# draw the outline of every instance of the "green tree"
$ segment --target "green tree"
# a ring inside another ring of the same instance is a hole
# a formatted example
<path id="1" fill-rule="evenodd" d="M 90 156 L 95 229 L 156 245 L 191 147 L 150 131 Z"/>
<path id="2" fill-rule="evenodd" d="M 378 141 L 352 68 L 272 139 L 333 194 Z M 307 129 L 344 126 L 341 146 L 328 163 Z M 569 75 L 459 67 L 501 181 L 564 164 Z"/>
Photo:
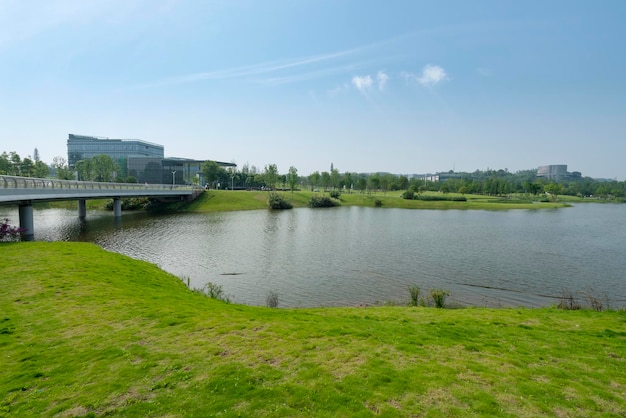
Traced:
<path id="1" fill-rule="evenodd" d="M 339 174 L 339 170 L 335 168 L 332 168 L 330 174 L 330 186 L 334 189 L 338 188 L 339 186 L 339 180 L 340 176 Z"/>
<path id="2" fill-rule="evenodd" d="M 550 194 L 551 196 L 551 200 L 554 202 L 558 201 L 557 200 L 558 194 L 562 194 L 563 186 L 559 184 L 555 183 L 550 183 L 544 186 L 544 190 L 545 192 Z"/>
<path id="3" fill-rule="evenodd" d="M 11 170 L 11 165 L 9 157 L 7 153 L 3 152 L 0 156 L 0 174 L 9 175 L 9 174 Z"/>
<path id="4" fill-rule="evenodd" d="M 216 182 L 222 177 L 226 174 L 224 168 L 220 166 L 217 162 L 213 161 L 207 161 L 202 164 L 201 168 L 205 182 L 210 185 L 214 187 Z"/>
<path id="5" fill-rule="evenodd" d="M 396 183 L 398 190 L 404 190 L 408 189 L 409 185 L 409 181 L 407 177 L 407 176 L 402 175 L 397 178 Z"/>
<path id="6" fill-rule="evenodd" d="M 380 175 L 378 174 L 373 174 L 368 177 L 367 181 L 369 190 L 371 191 L 373 190 L 375 194 L 376 192 L 380 186 Z"/>
<path id="7" fill-rule="evenodd" d="M 325 192 L 326 191 L 327 191 L 331 184 L 331 177 L 329 173 L 325 171 L 321 173 L 321 184 Z"/>
<path id="8" fill-rule="evenodd" d="M 356 188 L 361 192 L 359 193 L 363 194 L 367 188 L 367 183 L 368 185 L 367 179 L 364 177 L 359 177 L 356 183 Z"/>
<path id="9" fill-rule="evenodd" d="M 267 186 L 269 190 L 273 190 L 278 179 L 278 172 L 277 165 L 275 164 L 270 164 L 265 166 L 264 171 L 265 181 Z"/>
<path id="10" fill-rule="evenodd" d="M 58 179 L 65 180 L 74 180 L 74 175 L 69 168 L 67 162 L 64 157 L 60 156 L 53 157 L 52 167 L 56 169 L 57 174 L 56 175 Z"/>
<path id="11" fill-rule="evenodd" d="M 21 161 L 19 170 L 21 175 L 25 177 L 31 177 L 33 176 L 34 168 L 34 164 L 33 160 L 28 157 L 26 157 Z"/>
<path id="12" fill-rule="evenodd" d="M 49 176 L 49 168 L 43 161 L 39 160 L 37 160 L 34 165 L 33 172 L 33 176 L 39 178 L 45 178 Z"/>
<path id="13" fill-rule="evenodd" d="M 78 174 L 78 180 L 85 181 L 91 181 L 94 177 L 93 171 L 93 167 L 91 159 L 87 159 L 83 160 L 80 160 L 75 163 L 75 168 Z"/>
<path id="14" fill-rule="evenodd" d="M 315 171 L 309 175 L 309 179 L 311 186 L 311 190 L 313 190 L 319 186 L 321 178 L 319 171 Z"/>
<path id="15" fill-rule="evenodd" d="M 293 193 L 296 185 L 298 181 L 298 177 L 297 170 L 293 165 L 289 169 L 288 176 L 287 176 L 290 189 L 293 195 Z"/>
<path id="16" fill-rule="evenodd" d="M 119 173 L 119 168 L 117 164 L 110 156 L 104 154 L 100 154 L 91 158 L 92 162 L 94 178 L 92 179 L 98 182 L 109 182 L 113 181 L 117 173 Z"/>

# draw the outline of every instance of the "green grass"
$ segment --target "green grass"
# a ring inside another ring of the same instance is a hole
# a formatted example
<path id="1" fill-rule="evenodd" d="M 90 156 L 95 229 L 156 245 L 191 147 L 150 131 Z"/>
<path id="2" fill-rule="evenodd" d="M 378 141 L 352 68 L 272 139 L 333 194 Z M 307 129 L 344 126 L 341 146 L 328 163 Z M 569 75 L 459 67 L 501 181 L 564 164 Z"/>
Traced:
<path id="1" fill-rule="evenodd" d="M 400 197 L 402 192 L 396 191 L 384 194 L 380 192 L 375 194 L 347 193 L 341 194 L 340 199 L 342 206 L 355 206 L 374 207 L 376 199 L 382 201 L 382 208 L 431 209 L 468 209 L 491 210 L 527 209 L 555 208 L 569 206 L 565 203 L 560 202 L 554 203 L 542 203 L 519 199 L 515 200 L 497 199 L 492 196 L 470 195 L 465 195 L 468 202 L 407 200 Z M 237 191 L 212 190 L 204 192 L 198 199 L 186 206 L 185 211 L 204 212 L 264 209 L 268 209 L 268 192 L 260 191 Z M 316 194 L 321 194 L 308 191 L 297 191 L 293 193 L 288 192 L 278 192 L 295 207 L 306 207 L 311 197 Z M 446 195 L 451 197 L 462 195 L 451 193 Z M 431 192 L 432 196 L 438 194 Z"/>
<path id="2" fill-rule="evenodd" d="M 626 313 L 543 309 L 440 309 L 417 307 L 330 308 L 318 309 L 274 309 L 221 303 L 188 290 L 182 281 L 150 264 L 103 250 L 89 243 L 0 243 L 2 291 L 0 295 L 0 416 L 297 416 L 527 416 L 623 416 L 626 409 Z"/>

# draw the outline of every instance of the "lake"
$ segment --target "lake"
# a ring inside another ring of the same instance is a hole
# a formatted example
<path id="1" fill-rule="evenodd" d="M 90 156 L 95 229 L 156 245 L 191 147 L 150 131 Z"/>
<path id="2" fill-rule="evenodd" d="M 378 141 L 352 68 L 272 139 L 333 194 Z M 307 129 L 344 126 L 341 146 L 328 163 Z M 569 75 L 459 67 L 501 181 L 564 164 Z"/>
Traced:
<path id="1" fill-rule="evenodd" d="M 89 211 L 86 222 L 79 222 L 76 211 L 59 209 L 34 210 L 35 240 L 91 241 L 108 250 L 151 262 L 200 288 L 208 282 L 220 284 L 233 302 L 254 305 L 264 305 L 269 291 L 278 294 L 280 307 L 348 306 L 409 302 L 408 286 L 419 285 L 425 292 L 437 288 L 449 290 L 449 304 L 467 306 L 547 306 L 557 303 L 565 290 L 584 292 L 592 288 L 594 295 L 608 299 L 611 307 L 626 306 L 626 205 L 608 204 L 580 204 L 570 208 L 543 210 L 476 211 L 462 210 L 416 210 L 351 207 L 273 211 L 266 210 L 196 214 L 155 215 L 127 212 L 116 223 L 111 212 Z M 14 225 L 18 220 L 17 210 L 1 207 L 0 217 L 8 217 Z"/>

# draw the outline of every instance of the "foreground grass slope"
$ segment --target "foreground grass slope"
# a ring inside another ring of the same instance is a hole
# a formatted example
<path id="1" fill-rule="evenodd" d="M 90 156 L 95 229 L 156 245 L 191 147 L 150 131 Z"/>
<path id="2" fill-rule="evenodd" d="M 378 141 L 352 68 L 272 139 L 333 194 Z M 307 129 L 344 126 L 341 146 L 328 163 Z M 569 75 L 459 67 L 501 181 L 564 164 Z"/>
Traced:
<path id="1" fill-rule="evenodd" d="M 623 416 L 626 410 L 626 312 L 608 312 L 513 309 L 472 309 L 452 310 L 400 307 L 317 309 L 274 309 L 224 304 L 188 290 L 181 281 L 150 264 L 105 251 L 93 245 L 81 243 L 1 243 L 0 342 L 0 416 L 367 416 L 379 414 L 388 416 Z"/>

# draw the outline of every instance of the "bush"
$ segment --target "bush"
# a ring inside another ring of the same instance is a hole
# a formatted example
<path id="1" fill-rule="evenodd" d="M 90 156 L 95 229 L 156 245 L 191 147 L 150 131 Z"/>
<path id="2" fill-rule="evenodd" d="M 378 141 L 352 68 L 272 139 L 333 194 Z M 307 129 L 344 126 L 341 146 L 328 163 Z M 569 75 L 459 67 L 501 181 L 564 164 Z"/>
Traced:
<path id="1" fill-rule="evenodd" d="M 214 299 L 219 300 L 226 303 L 230 303 L 230 299 L 224 292 L 222 286 L 211 282 L 208 282 L 201 291 L 205 294 L 210 298 Z"/>
<path id="2" fill-rule="evenodd" d="M 341 194 L 339 190 L 333 190 L 329 192 L 329 196 L 334 199 L 339 199 L 339 198 Z"/>
<path id="3" fill-rule="evenodd" d="M 270 193 L 269 198 L 269 205 L 270 209 L 291 209 L 294 207 L 293 206 L 289 201 L 285 200 L 282 196 L 277 193 Z"/>
<path id="4" fill-rule="evenodd" d="M 558 309 L 569 310 L 580 310 L 582 307 L 574 293 L 568 289 L 562 289 L 562 295 L 559 302 L 557 306 Z"/>
<path id="5" fill-rule="evenodd" d="M 5 218 L 0 225 L 0 241 L 20 241 L 21 233 L 26 231 L 25 229 L 13 226 L 8 223 L 9 219 Z"/>
<path id="6" fill-rule="evenodd" d="M 409 200 L 413 200 L 415 195 L 414 191 L 410 190 L 408 190 L 404 192 L 402 196 L 403 198 Z"/>
<path id="7" fill-rule="evenodd" d="M 446 297 L 449 296 L 449 292 L 447 290 L 439 289 L 433 289 L 431 290 L 430 291 L 430 295 L 436 308 L 445 308 L 445 305 Z"/>
<path id="8" fill-rule="evenodd" d="M 277 308 L 279 303 L 279 298 L 277 293 L 272 291 L 270 291 L 267 296 L 266 299 L 266 306 L 270 308 Z"/>
<path id="9" fill-rule="evenodd" d="M 410 286 L 409 289 L 411 299 L 410 300 L 410 305 L 413 306 L 418 306 L 419 302 L 419 298 L 421 290 L 419 286 L 415 285 L 416 286 Z"/>
<path id="10" fill-rule="evenodd" d="M 381 200 L 377 199 L 374 202 L 374 206 L 377 207 L 381 207 L 383 206 L 383 202 Z"/>
<path id="11" fill-rule="evenodd" d="M 341 206 L 339 201 L 328 196 L 320 195 L 313 195 L 309 201 L 308 206 L 312 208 Z"/>

